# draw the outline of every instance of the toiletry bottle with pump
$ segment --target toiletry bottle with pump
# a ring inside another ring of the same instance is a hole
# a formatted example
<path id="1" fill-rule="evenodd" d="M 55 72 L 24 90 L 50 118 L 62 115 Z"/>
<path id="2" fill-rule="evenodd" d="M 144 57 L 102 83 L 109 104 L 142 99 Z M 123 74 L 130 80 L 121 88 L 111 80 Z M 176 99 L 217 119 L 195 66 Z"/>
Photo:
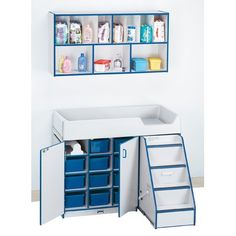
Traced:
<path id="1" fill-rule="evenodd" d="M 81 72 L 86 72 L 87 70 L 87 59 L 84 54 L 85 53 L 81 53 L 80 57 L 78 59 L 78 71 Z"/>

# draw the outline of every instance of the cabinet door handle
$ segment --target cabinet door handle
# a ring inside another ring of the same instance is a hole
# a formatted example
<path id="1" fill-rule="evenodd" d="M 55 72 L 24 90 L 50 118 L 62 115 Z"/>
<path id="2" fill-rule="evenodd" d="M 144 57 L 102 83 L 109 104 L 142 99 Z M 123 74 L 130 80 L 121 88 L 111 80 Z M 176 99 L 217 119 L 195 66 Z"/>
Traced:
<path id="1" fill-rule="evenodd" d="M 127 156 L 127 150 L 125 149 L 123 149 L 123 158 L 126 158 Z"/>
<path id="2" fill-rule="evenodd" d="M 104 213 L 104 210 L 99 210 L 98 209 L 97 214 L 101 214 Z"/>

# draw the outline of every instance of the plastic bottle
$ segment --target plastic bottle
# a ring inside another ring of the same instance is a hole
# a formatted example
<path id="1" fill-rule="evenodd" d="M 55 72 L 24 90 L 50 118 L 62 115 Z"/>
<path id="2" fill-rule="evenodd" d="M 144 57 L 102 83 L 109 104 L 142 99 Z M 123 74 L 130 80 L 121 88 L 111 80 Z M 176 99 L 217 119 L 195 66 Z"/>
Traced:
<path id="1" fill-rule="evenodd" d="M 83 39 L 83 43 L 92 43 L 93 33 L 93 31 L 89 24 L 84 28 Z"/>
<path id="2" fill-rule="evenodd" d="M 122 59 L 120 55 L 121 54 L 117 54 L 114 61 L 114 71 L 122 71 Z"/>
<path id="3" fill-rule="evenodd" d="M 63 61 L 63 65 L 62 69 L 63 73 L 70 73 L 72 70 L 72 62 L 69 57 L 66 56 L 64 62 Z"/>
<path id="4" fill-rule="evenodd" d="M 86 72 L 87 70 L 87 59 L 84 54 L 85 53 L 81 53 L 80 57 L 78 59 L 78 71 L 81 72 Z"/>

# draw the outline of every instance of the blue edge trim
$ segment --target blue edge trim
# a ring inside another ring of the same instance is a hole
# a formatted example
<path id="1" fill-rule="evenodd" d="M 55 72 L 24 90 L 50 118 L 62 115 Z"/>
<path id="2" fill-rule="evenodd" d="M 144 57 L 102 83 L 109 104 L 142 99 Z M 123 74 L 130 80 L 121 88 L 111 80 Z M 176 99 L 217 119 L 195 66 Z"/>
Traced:
<path id="1" fill-rule="evenodd" d="M 42 193 L 41 189 L 42 191 L 42 170 L 41 172 L 42 168 L 42 153 L 41 155 L 42 151 L 41 149 L 40 151 L 40 225 L 42 225 L 42 203 L 41 205 L 42 201 L 42 196 L 41 191 Z"/>
<path id="2" fill-rule="evenodd" d="M 151 168 L 149 159 L 149 155 L 147 145 L 146 139 L 144 138 L 143 137 L 144 141 L 146 150 L 146 155 L 148 163 L 149 171 L 150 178 L 152 187 L 153 196 L 155 208 L 155 220 L 154 225 L 153 225 L 156 230 L 157 228 L 157 213 L 156 215 L 157 209 L 157 204 L 155 195 L 153 181 L 151 172 Z"/>
<path id="3" fill-rule="evenodd" d="M 183 146 L 184 153 L 187 169 L 187 170 L 189 178 L 190 185 L 192 194 L 193 201 L 194 207 L 194 225 L 196 225 L 196 206 L 194 194 L 192 184 L 190 173 L 188 162 L 187 158 L 187 154 L 186 152 L 184 140 L 182 136 L 182 135 L 179 134 L 179 135 L 181 138 Z"/>

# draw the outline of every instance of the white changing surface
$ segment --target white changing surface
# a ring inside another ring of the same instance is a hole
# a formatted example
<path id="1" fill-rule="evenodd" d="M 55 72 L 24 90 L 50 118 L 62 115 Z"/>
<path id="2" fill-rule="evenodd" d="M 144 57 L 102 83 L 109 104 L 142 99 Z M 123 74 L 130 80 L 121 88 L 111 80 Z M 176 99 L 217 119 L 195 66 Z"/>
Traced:
<path id="1" fill-rule="evenodd" d="M 53 130 L 59 138 L 65 141 L 67 140 L 90 139 L 96 138 L 113 137 L 139 136 L 144 135 L 152 135 L 163 134 L 180 133 L 180 123 L 178 115 L 163 106 L 157 105 L 143 105 L 139 106 L 106 107 L 88 108 L 64 109 L 53 111 Z"/>

